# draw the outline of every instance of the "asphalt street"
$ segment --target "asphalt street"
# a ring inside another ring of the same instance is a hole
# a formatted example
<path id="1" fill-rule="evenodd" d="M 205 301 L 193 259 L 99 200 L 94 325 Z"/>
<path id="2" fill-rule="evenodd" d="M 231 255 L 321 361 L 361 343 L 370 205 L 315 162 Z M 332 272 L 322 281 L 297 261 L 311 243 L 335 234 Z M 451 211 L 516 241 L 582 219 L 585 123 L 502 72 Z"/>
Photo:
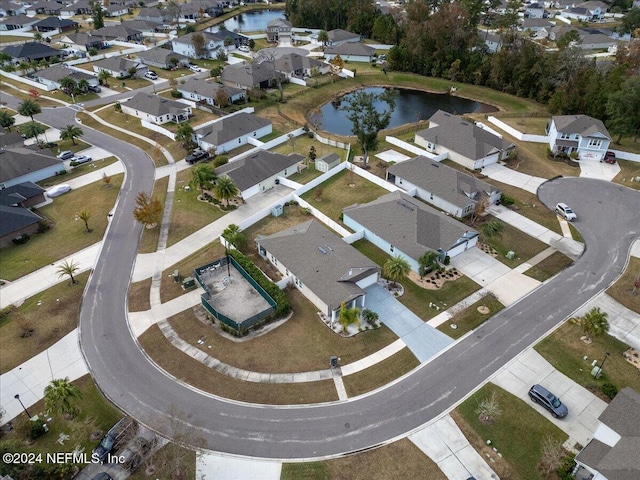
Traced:
<path id="1" fill-rule="evenodd" d="M 587 249 L 580 259 L 553 280 L 493 317 L 470 336 L 402 380 L 372 394 L 341 402 L 304 406 L 269 406 L 241 403 L 218 398 L 179 383 L 158 369 L 144 354 L 128 329 L 126 317 L 126 299 L 141 228 L 132 217 L 136 194 L 141 190 L 150 191 L 153 180 L 153 164 L 141 150 L 85 127 L 83 139 L 110 151 L 122 159 L 128 174 L 111 225 L 105 237 L 104 245 L 87 288 L 80 313 L 81 345 L 91 371 L 100 388 L 116 405 L 145 423 L 154 424 L 161 418 L 174 423 L 171 412 L 177 409 L 185 413 L 181 421 L 194 427 L 206 442 L 206 448 L 226 453 L 276 459 L 310 459 L 366 449 L 405 435 L 444 412 L 484 382 L 499 369 L 612 282 L 623 271 L 631 243 L 640 236 L 640 193 L 618 185 L 596 180 L 573 178 L 559 179 L 543 184 L 539 192 L 541 201 L 550 207 L 561 200 L 573 206 L 579 216 L 576 224 L 586 241 Z M 61 107 L 44 111 L 37 119 L 58 129 L 73 121 L 73 110 Z"/>

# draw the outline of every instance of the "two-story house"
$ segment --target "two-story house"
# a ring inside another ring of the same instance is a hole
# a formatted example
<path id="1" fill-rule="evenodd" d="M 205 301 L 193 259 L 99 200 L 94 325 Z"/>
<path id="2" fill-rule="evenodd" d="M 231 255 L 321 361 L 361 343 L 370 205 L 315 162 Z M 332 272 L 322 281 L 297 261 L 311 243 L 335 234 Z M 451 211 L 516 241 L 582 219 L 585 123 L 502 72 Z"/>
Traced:
<path id="1" fill-rule="evenodd" d="M 568 155 L 577 151 L 579 160 L 602 160 L 609 146 L 611 138 L 607 130 L 602 121 L 586 115 L 564 115 L 562 116 L 553 116 L 547 128 L 547 134 L 549 138 L 549 146 L 552 153 L 563 153 Z"/>

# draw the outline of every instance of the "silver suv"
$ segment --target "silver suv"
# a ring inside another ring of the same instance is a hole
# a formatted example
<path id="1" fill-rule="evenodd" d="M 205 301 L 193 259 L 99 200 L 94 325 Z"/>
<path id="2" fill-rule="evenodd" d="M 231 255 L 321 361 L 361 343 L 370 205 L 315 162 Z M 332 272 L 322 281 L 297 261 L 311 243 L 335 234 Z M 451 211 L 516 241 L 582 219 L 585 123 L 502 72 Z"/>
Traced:
<path id="1" fill-rule="evenodd" d="M 555 208 L 556 213 L 561 216 L 568 221 L 572 221 L 577 219 L 577 217 L 573 210 L 567 204 L 563 203 L 558 203 Z"/>
<path id="2" fill-rule="evenodd" d="M 540 385 L 536 384 L 531 387 L 528 394 L 532 401 L 539 404 L 549 411 L 554 418 L 562 418 L 568 415 L 568 408 L 561 402 L 559 398 L 554 395 L 549 391 Z"/>

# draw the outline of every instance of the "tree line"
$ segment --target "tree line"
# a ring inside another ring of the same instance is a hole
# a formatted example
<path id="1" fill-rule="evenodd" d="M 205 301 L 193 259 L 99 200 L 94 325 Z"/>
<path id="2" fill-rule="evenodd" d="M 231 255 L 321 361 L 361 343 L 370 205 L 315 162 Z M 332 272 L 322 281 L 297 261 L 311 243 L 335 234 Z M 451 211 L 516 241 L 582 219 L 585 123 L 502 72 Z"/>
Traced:
<path id="1" fill-rule="evenodd" d="M 640 130 L 640 37 L 620 45 L 614 60 L 600 60 L 585 57 L 584 52 L 575 43 L 575 33 L 570 32 L 564 42 L 559 38 L 557 51 L 546 51 L 544 47 L 517 32 L 519 2 L 511 1 L 503 15 L 491 14 L 496 1 L 464 0 L 445 2 L 438 0 L 409 0 L 405 5 L 405 11 L 393 10 L 384 15 L 371 0 L 287 0 L 285 14 L 294 25 L 328 30 L 342 28 L 378 41 L 394 45 L 387 56 L 390 69 L 409 72 L 487 87 L 547 104 L 551 114 L 586 114 L 605 121 L 611 133 L 617 137 L 635 135 L 636 139 Z M 487 32 L 478 29 L 481 23 L 487 23 L 499 32 L 501 47 L 496 53 L 489 53 L 485 43 Z M 632 9 L 619 29 L 639 37 L 640 20 L 636 23 L 637 9 Z"/>

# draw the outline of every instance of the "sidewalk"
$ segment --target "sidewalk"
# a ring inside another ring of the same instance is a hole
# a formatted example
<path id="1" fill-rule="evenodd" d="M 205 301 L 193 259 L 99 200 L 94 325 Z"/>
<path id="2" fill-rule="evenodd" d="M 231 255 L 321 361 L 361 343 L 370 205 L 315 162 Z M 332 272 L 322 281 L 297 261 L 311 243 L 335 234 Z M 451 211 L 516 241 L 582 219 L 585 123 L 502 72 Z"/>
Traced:
<path id="1" fill-rule="evenodd" d="M 640 315 L 621 304 L 604 292 L 602 292 L 587 303 L 575 315 L 580 316 L 585 314 L 594 307 L 599 307 L 602 311 L 607 313 L 610 327 L 608 334 L 616 338 L 631 347 L 640 350 Z"/>
<path id="2" fill-rule="evenodd" d="M 496 163 L 485 166 L 482 170 L 482 174 L 486 175 L 490 178 L 495 180 L 527 191 L 536 195 L 538 189 L 541 184 L 547 181 L 547 179 L 541 177 L 537 177 L 521 173 L 515 170 L 510 169 L 499 163 Z"/>

